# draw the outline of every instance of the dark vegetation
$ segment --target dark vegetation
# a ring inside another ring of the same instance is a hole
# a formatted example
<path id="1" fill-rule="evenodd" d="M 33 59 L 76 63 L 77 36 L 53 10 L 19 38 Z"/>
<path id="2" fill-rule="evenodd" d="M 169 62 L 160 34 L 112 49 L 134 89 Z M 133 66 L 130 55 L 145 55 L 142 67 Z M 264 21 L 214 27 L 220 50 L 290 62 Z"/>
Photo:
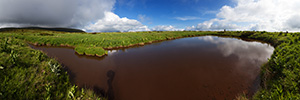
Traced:
<path id="1" fill-rule="evenodd" d="M 261 88 L 252 99 L 293 99 L 300 99 L 300 57 L 300 33 L 272 32 L 273 33 L 262 31 L 263 32 L 253 31 L 234 31 L 210 32 L 206 31 L 200 32 L 191 31 L 173 32 L 131 32 L 123 33 L 119 32 L 105 33 L 87 33 L 83 32 L 77 33 L 62 32 L 39 30 L 31 30 L 17 29 L 12 31 L 7 31 L 0 33 L 0 86 L 2 87 L 0 93 L 0 99 L 13 99 L 17 98 L 22 99 L 72 99 L 76 98 L 83 99 L 93 99 L 97 97 L 90 91 L 85 89 L 81 90 L 70 84 L 68 76 L 59 63 L 53 59 L 48 57 L 40 51 L 34 50 L 29 47 L 27 43 L 31 43 L 35 45 L 60 46 L 66 46 L 73 47 L 78 54 L 93 56 L 102 56 L 106 54 L 108 49 L 124 48 L 126 47 L 142 45 L 159 41 L 168 40 L 185 37 L 190 37 L 208 35 L 235 37 L 246 39 L 253 39 L 263 41 L 269 43 L 275 47 L 274 53 L 266 64 L 262 65 L 261 78 L 262 76 Z"/>

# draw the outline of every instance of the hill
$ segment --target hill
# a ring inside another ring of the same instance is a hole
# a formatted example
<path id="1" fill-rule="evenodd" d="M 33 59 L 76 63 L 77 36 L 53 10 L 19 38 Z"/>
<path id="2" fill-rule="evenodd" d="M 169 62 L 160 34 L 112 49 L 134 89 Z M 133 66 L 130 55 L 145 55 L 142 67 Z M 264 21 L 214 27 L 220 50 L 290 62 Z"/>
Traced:
<path id="1" fill-rule="evenodd" d="M 86 32 L 84 31 L 79 29 L 65 28 L 58 28 L 60 27 L 55 28 L 51 28 L 37 27 L 19 27 L 21 28 L 13 27 L 9 27 L 5 28 L 0 28 L 0 32 L 4 32 L 18 30 L 26 29 L 35 30 L 44 30 L 51 31 L 66 32 Z"/>

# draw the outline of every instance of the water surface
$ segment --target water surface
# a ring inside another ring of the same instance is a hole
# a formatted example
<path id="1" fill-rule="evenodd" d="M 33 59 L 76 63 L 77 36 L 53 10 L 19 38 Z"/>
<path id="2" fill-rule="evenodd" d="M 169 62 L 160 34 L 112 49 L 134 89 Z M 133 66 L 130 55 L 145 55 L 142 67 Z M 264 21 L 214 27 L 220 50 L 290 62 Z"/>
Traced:
<path id="1" fill-rule="evenodd" d="M 249 94 L 258 87 L 255 85 L 259 84 L 259 76 L 260 66 L 265 63 L 275 49 L 270 45 L 258 42 L 252 42 L 231 38 L 226 38 L 211 36 L 187 38 L 166 41 L 152 44 L 141 47 L 130 48 L 121 50 L 113 50 L 109 52 L 108 56 L 102 58 L 82 56 L 76 55 L 74 50 L 69 48 L 41 47 L 33 47 L 33 48 L 42 50 L 50 56 L 55 58 L 66 66 L 71 74 L 71 78 L 74 83 L 81 87 L 90 88 L 103 95 L 107 95 L 110 100 L 198 100 L 215 99 L 219 100 L 230 99 L 234 99 L 237 95 L 243 93 Z"/>

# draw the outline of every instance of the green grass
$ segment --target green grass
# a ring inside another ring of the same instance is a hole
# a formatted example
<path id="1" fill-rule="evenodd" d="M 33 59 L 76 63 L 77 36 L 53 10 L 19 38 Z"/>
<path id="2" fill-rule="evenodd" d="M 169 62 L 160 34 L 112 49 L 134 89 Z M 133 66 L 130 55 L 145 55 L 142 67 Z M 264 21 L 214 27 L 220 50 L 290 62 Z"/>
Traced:
<path id="1" fill-rule="evenodd" d="M 18 39 L 13 37 L 0 37 L 0 88 L 0 99 L 3 100 L 30 99 L 28 100 L 37 99 L 48 99 L 46 100 L 54 99 L 58 100 L 65 99 L 100 99 L 92 92 L 87 92 L 91 90 L 81 90 L 75 86 L 73 86 L 69 81 L 68 73 L 64 71 L 62 66 L 58 62 L 53 59 L 48 57 L 40 51 L 35 50 L 30 48 L 27 43 L 23 40 Z"/>
<path id="2" fill-rule="evenodd" d="M 74 47 L 76 52 L 79 54 L 94 55 L 105 55 L 106 51 L 102 49 L 108 49 L 122 47 L 127 47 L 139 44 L 143 44 L 151 42 L 170 39 L 182 37 L 204 35 L 212 32 L 156 32 L 135 32 L 121 33 L 117 32 L 113 33 L 100 33 L 96 34 L 84 33 L 64 33 L 62 32 L 58 33 L 54 33 L 51 31 L 40 31 L 42 32 L 34 31 L 31 31 L 27 32 L 23 32 L 5 33 L 3 34 L 7 37 L 15 37 L 30 42 L 34 44 L 42 45 L 61 46 L 66 46 Z"/>
<path id="3" fill-rule="evenodd" d="M 93 98 L 97 97 L 93 93 L 85 94 L 86 90 L 81 90 L 70 84 L 66 73 L 56 61 L 48 57 L 42 52 L 29 48 L 27 44 L 28 42 L 41 45 L 62 46 L 68 46 L 73 47 L 78 54 L 92 55 L 98 55 L 98 56 L 107 54 L 106 49 L 125 47 L 141 44 L 170 39 L 193 36 L 213 35 L 218 36 L 235 37 L 247 39 L 253 39 L 263 41 L 272 44 L 275 48 L 274 53 L 266 64 L 262 65 L 261 75 L 262 79 L 261 83 L 262 87 L 255 95 L 252 99 L 271 99 L 300 99 L 300 57 L 300 33 L 267 32 L 241 31 L 229 32 L 195 32 L 191 31 L 175 32 L 135 32 L 119 33 L 121 32 L 89 34 L 91 33 L 72 33 L 35 30 L 16 30 L 9 32 L 4 32 L 0 33 L 1 42 L 0 55 L 0 83 L 2 87 L 0 93 L 0 97 L 7 99 L 13 98 L 28 99 L 60 99 L 84 97 L 89 97 Z"/>
<path id="4" fill-rule="evenodd" d="M 106 52 L 102 47 L 90 47 L 80 46 L 76 46 L 75 51 L 80 55 L 84 55 L 84 54 L 92 56 L 99 56 L 99 57 L 104 55 L 107 54 L 107 50 Z"/>

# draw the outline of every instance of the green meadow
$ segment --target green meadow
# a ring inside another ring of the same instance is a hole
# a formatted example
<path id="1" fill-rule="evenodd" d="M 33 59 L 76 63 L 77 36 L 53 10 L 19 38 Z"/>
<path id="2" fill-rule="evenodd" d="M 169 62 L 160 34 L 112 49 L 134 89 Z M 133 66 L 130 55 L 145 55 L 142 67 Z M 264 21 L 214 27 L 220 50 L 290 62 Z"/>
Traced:
<path id="1" fill-rule="evenodd" d="M 71 84 L 65 68 L 54 59 L 46 56 L 43 52 L 29 48 L 29 44 L 35 45 L 54 46 L 63 46 L 72 47 L 80 55 L 96 56 L 101 57 L 106 55 L 109 49 L 125 48 L 133 46 L 139 46 L 161 41 L 179 38 L 201 36 L 208 35 L 234 37 L 245 39 L 252 39 L 266 42 L 275 47 L 274 53 L 266 64 L 262 65 L 261 76 L 261 87 L 258 92 L 254 95 L 253 99 L 300 99 L 300 40 L 300 33 L 270 32 L 246 31 L 229 31 L 225 32 L 195 31 L 167 31 L 163 32 L 159 31 L 145 32 L 127 32 L 95 33 L 75 32 L 77 33 L 25 29 L 17 29 L 0 32 L 0 95 L 0 99 L 80 99 L 104 99 L 105 95 L 100 97 L 90 90 L 77 88 L 77 86 Z"/>

